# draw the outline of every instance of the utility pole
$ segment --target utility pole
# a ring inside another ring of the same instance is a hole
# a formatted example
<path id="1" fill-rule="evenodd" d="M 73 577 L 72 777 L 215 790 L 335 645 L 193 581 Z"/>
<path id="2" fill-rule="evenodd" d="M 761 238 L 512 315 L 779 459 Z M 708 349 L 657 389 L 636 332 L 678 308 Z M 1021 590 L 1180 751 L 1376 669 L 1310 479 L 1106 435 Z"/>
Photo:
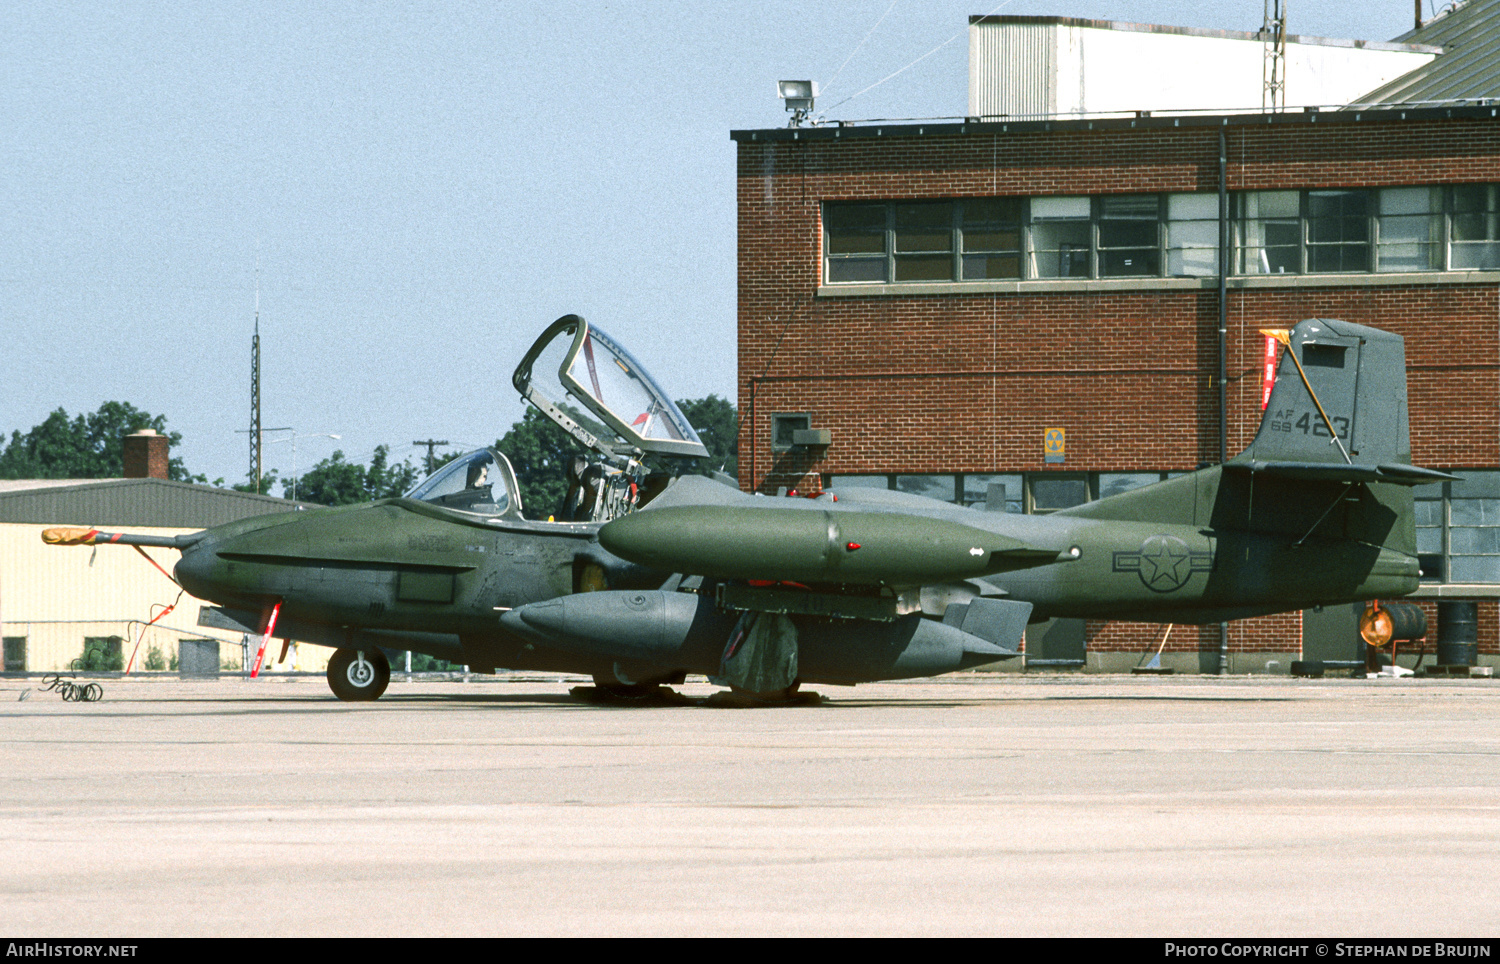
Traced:
<path id="1" fill-rule="evenodd" d="M 436 446 L 445 446 L 451 444 L 446 440 L 430 440 L 415 441 L 411 444 L 418 446 L 425 446 L 428 450 L 426 461 L 427 469 L 427 473 L 430 477 L 433 471 L 434 451 Z"/>

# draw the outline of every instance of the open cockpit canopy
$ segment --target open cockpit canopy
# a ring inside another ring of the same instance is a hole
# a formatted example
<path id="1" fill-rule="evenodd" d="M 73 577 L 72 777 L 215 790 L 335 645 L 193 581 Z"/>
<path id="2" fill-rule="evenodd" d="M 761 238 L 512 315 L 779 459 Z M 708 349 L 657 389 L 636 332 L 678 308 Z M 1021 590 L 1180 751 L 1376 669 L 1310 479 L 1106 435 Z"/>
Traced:
<path id="1" fill-rule="evenodd" d="M 607 456 L 636 456 L 651 454 L 691 458 L 708 456 L 707 450 L 679 408 L 623 346 L 578 315 L 567 315 L 554 322 L 531 347 L 513 375 L 513 384 L 524 397 L 584 445 Z"/>

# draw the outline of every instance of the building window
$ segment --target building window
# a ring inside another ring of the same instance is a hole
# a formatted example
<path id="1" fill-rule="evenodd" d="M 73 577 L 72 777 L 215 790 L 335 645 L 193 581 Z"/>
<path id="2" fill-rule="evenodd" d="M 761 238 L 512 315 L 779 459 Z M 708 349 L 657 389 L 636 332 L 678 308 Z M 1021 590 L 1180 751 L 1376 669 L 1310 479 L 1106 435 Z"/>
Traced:
<path id="1" fill-rule="evenodd" d="M 1450 188 L 1450 268 L 1454 270 L 1500 270 L 1500 185 L 1461 185 Z"/>
<path id="2" fill-rule="evenodd" d="M 825 278 L 827 284 L 882 284 L 1009 280 L 1211 277 L 1218 273 L 1219 237 L 1218 196 L 1212 192 L 1167 194 L 978 198 L 932 201 L 830 203 L 823 205 Z M 1393 273 L 1453 270 L 1500 270 L 1500 184 L 1234 192 L 1231 198 L 1232 271 L 1240 275 Z"/>
<path id="3" fill-rule="evenodd" d="M 795 432 L 809 430 L 811 421 L 810 413 L 772 413 L 771 420 L 772 451 L 778 453 L 791 451 L 795 446 Z"/>
<path id="4" fill-rule="evenodd" d="M 1021 277 L 1021 247 L 1022 200 L 1018 198 L 990 198 L 986 199 L 967 199 L 961 202 L 960 240 L 962 247 L 961 274 L 964 280 L 987 279 L 1016 279 Z"/>
<path id="5" fill-rule="evenodd" d="M 1091 500 L 1089 477 L 1084 473 L 1067 473 L 1049 472 L 1028 474 L 1028 512 L 1036 514 L 1047 513 L 1083 504 Z"/>
<path id="6" fill-rule="evenodd" d="M 956 502 L 956 476 L 949 474 L 927 474 L 917 475 L 899 474 L 894 477 L 896 490 L 947 502 Z"/>
<path id="7" fill-rule="evenodd" d="M 1460 480 L 1417 487 L 1415 493 L 1417 547 L 1423 580 L 1457 583 L 1500 584 L 1500 471 L 1455 470 Z"/>
<path id="8" fill-rule="evenodd" d="M 1167 201 L 1166 243 L 1167 249 L 1167 276 L 1216 276 L 1219 269 L 1219 209 L 1218 196 L 1211 194 L 1168 194 Z"/>
<path id="9" fill-rule="evenodd" d="M 1385 188 L 1378 192 L 1378 214 L 1376 222 L 1376 265 L 1379 272 L 1399 272 L 1441 270 L 1443 266 L 1443 189 L 1434 187 Z"/>
<path id="10" fill-rule="evenodd" d="M 954 278 L 954 205 L 950 202 L 931 202 L 927 203 L 897 204 L 892 206 L 892 237 L 894 257 L 894 282 L 948 281 Z"/>
<path id="11" fill-rule="evenodd" d="M 1172 195 L 1169 207 L 1178 213 L 1164 223 L 1161 194 L 1019 198 L 979 198 L 945 201 L 827 204 L 823 207 L 826 283 L 910 283 L 1007 279 L 1096 278 L 1161 276 L 1165 250 L 1170 252 L 1175 274 L 1212 274 L 1217 268 L 1217 202 L 1214 195 Z M 1163 223 L 1172 239 L 1163 247 Z"/>
<path id="12" fill-rule="evenodd" d="M 1184 473 L 1180 472 L 1073 472 L 1041 471 L 1021 473 L 867 474 L 825 474 L 822 478 L 823 488 L 871 488 L 890 489 L 983 509 L 992 494 L 1004 502 L 1004 511 L 1012 513 L 1046 513 L 1141 488 Z"/>
<path id="13" fill-rule="evenodd" d="M 1239 275 L 1301 273 L 1301 229 L 1298 191 L 1260 191 L 1239 193 L 1235 198 L 1236 256 L 1236 270 Z"/>
<path id="14" fill-rule="evenodd" d="M 1146 473 L 1100 473 L 1098 477 L 1097 490 L 1098 498 L 1105 498 L 1150 485 L 1162 480 L 1161 474 L 1156 472 Z"/>
<path id="15" fill-rule="evenodd" d="M 1155 195 L 1121 195 L 1098 198 L 1098 273 L 1100 277 L 1160 276 L 1161 251 L 1159 197 Z"/>
<path id="16" fill-rule="evenodd" d="M 960 477 L 961 495 L 960 503 L 966 506 L 978 505 L 985 507 L 992 494 L 1004 504 L 1004 511 L 1016 514 L 1024 512 L 1024 487 L 1021 474 L 975 474 L 965 474 Z"/>
<path id="17" fill-rule="evenodd" d="M 831 204 L 823 206 L 827 283 L 905 283 L 1020 277 L 1020 232 L 1022 200 L 1014 198 L 981 198 L 950 201 L 891 203 Z"/>
<path id="18" fill-rule="evenodd" d="M 3 640 L 3 667 L 5 672 L 24 672 L 26 668 L 26 650 L 27 636 L 5 636 Z"/>
<path id="19" fill-rule="evenodd" d="M 823 488 L 867 488 L 890 489 L 890 481 L 888 476 L 884 474 L 872 475 L 830 475 L 823 476 Z"/>
<path id="20" fill-rule="evenodd" d="M 887 280 L 886 234 L 887 204 L 830 204 L 824 207 L 825 248 L 827 255 L 826 279 L 829 283 L 864 282 L 883 282 Z"/>
<path id="21" fill-rule="evenodd" d="M 1046 197 L 1032 199 L 1030 203 L 1030 277 L 1045 278 L 1091 277 L 1091 248 L 1090 199 L 1086 197 Z"/>
<path id="22" fill-rule="evenodd" d="M 1369 192 L 1350 190 L 1320 190 L 1306 192 L 1306 206 L 1307 272 L 1312 273 L 1364 272 L 1370 269 L 1369 247 L 1370 229 Z"/>
<path id="23" fill-rule="evenodd" d="M 82 655 L 76 662 L 78 669 L 85 671 L 120 671 L 124 669 L 123 650 L 123 638 L 118 636 L 85 637 Z"/>
<path id="24" fill-rule="evenodd" d="M 1448 484 L 1447 581 L 1461 583 L 1500 583 L 1500 472 L 1462 472 L 1460 480 Z"/>

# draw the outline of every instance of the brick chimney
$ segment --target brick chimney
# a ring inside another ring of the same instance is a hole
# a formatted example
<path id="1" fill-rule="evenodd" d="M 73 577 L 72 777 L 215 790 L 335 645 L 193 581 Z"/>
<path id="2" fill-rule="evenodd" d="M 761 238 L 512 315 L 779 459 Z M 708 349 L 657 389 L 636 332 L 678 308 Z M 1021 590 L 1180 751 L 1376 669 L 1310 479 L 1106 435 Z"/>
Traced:
<path id="1" fill-rule="evenodd" d="M 123 469 L 125 478 L 155 478 L 168 479 L 169 445 L 167 437 L 159 434 L 154 429 L 146 428 L 125 437 L 123 441 Z"/>

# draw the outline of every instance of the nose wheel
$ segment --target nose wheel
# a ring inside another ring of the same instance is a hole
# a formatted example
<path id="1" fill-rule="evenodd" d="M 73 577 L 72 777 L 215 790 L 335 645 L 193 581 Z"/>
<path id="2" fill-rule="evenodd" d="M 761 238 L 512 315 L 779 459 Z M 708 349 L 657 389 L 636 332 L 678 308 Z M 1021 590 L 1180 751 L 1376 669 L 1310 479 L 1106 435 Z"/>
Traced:
<path id="1" fill-rule="evenodd" d="M 386 689 L 390 679 L 390 665 L 383 652 L 377 649 L 359 651 L 341 648 L 336 650 L 328 665 L 327 678 L 334 695 L 342 701 L 372 701 L 378 699 Z"/>

